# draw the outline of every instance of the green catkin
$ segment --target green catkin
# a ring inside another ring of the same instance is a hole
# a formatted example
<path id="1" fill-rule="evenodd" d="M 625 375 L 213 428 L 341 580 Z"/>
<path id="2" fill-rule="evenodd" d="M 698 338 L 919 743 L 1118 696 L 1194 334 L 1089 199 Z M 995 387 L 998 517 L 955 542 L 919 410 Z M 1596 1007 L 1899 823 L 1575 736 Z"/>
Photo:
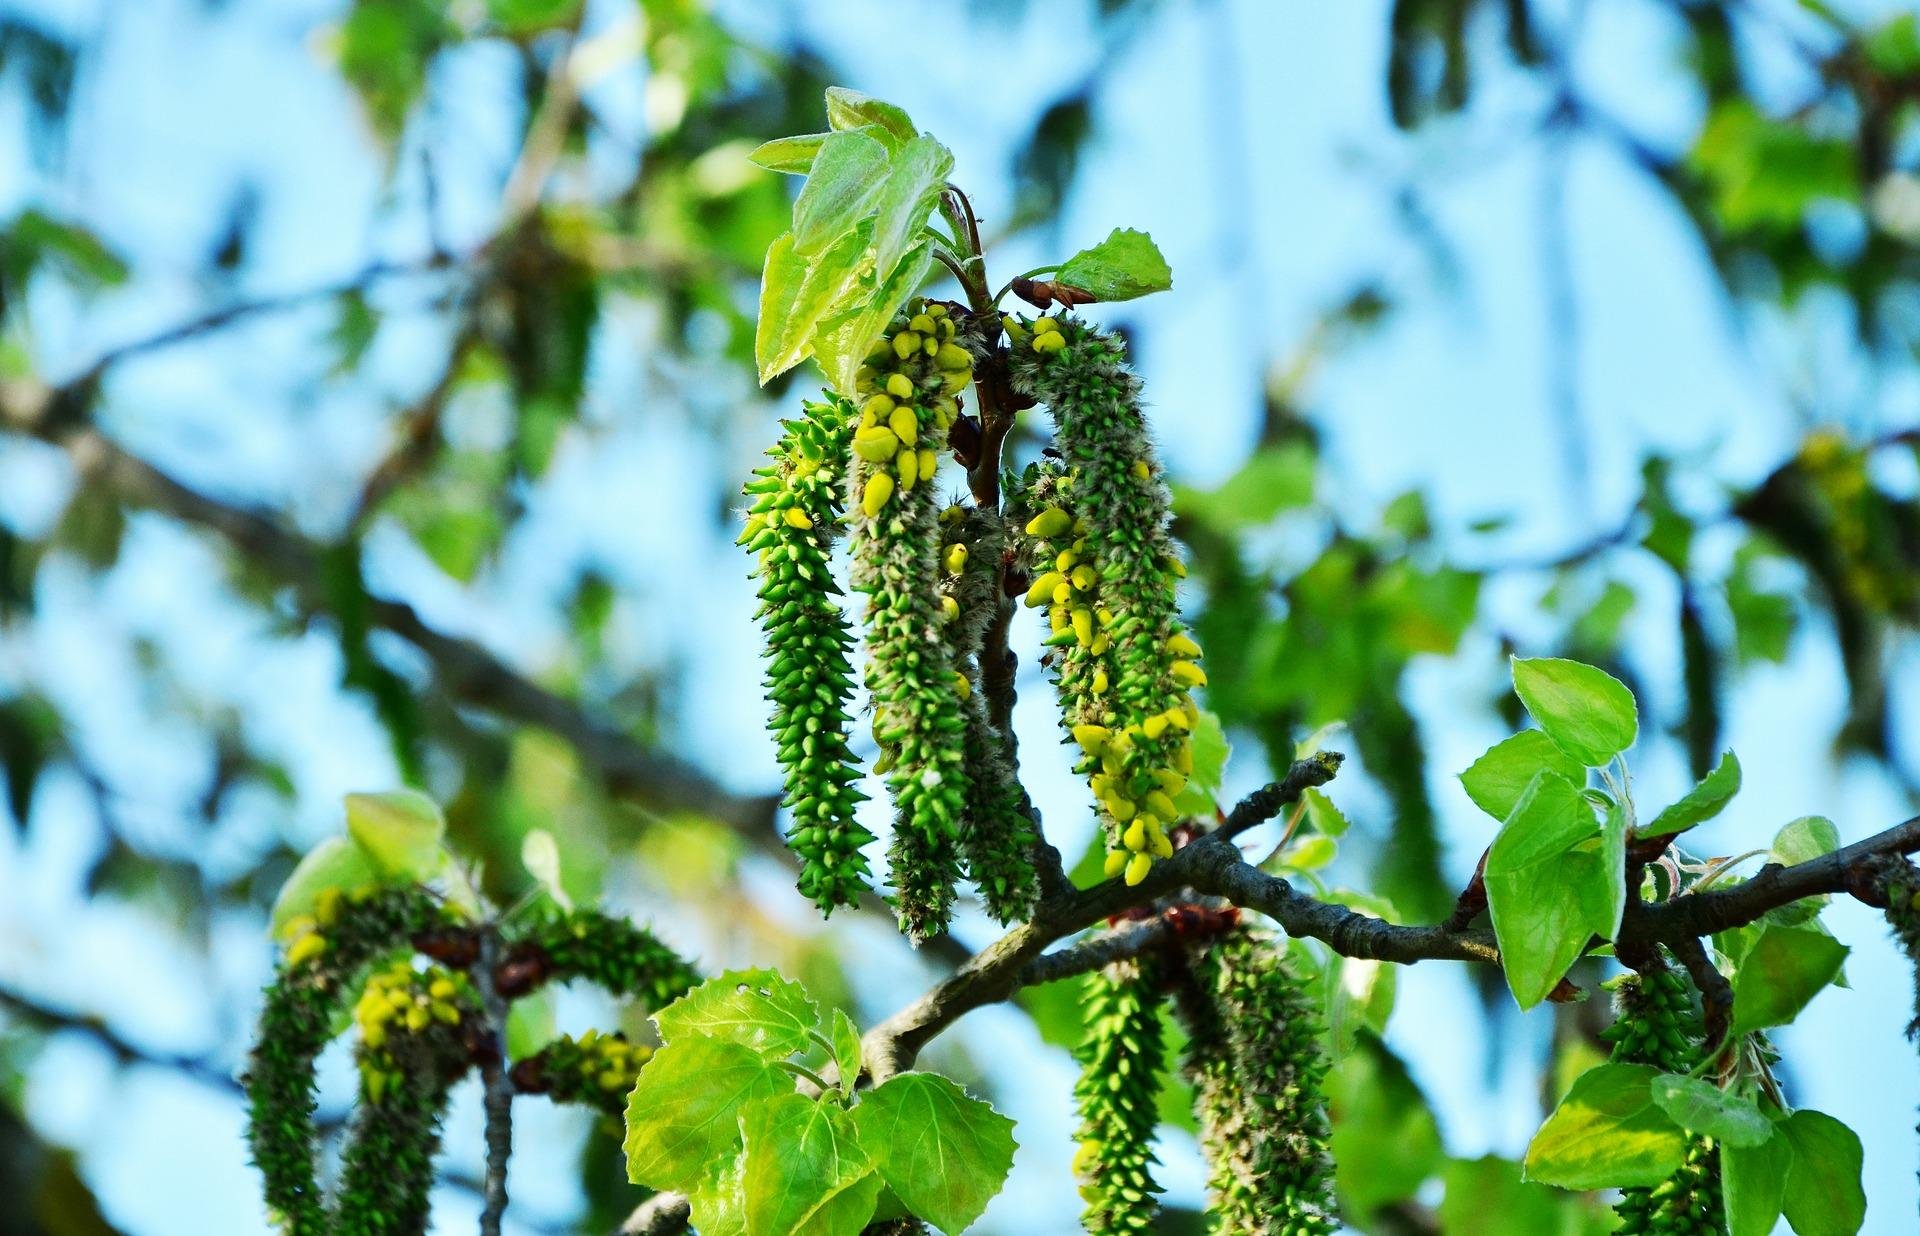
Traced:
<path id="1" fill-rule="evenodd" d="M 1601 1037 L 1612 1045 L 1611 1059 L 1617 1062 L 1647 1064 L 1669 1073 L 1687 1073 L 1700 1063 L 1702 1052 L 1698 1020 L 1687 981 L 1678 971 L 1664 965 L 1638 973 L 1630 972 L 1610 981 L 1616 997 L 1616 1019 Z M 1617 1233 L 1668 1236 L 1702 1236 L 1726 1232 L 1717 1147 L 1711 1138 L 1691 1136 L 1683 1164 L 1667 1182 L 1651 1189 L 1625 1188 L 1614 1209 L 1620 1220 Z"/>
<path id="2" fill-rule="evenodd" d="M 649 1013 L 672 1003 L 702 980 L 696 970 L 648 931 L 628 921 L 589 909 L 553 914 L 530 931 L 526 941 L 544 954 L 548 967 L 546 977 L 558 981 L 583 978 L 613 995 L 633 1000 Z"/>
<path id="3" fill-rule="evenodd" d="M 966 796 L 960 846 L 967 874 L 976 883 L 989 914 L 1004 925 L 1029 918 L 1038 893 L 1033 851 L 1036 839 L 1027 803 L 1005 744 L 988 719 L 978 659 L 986 627 L 998 604 L 999 570 L 1005 540 L 999 516 L 955 504 L 942 513 L 942 600 L 957 686 L 962 683 Z"/>
<path id="4" fill-rule="evenodd" d="M 883 753 L 875 771 L 885 771 L 896 815 L 889 867 L 901 929 L 917 941 L 940 932 L 948 921 L 962 864 L 958 841 L 966 800 L 962 700 L 945 640 L 939 590 L 941 538 L 933 471 L 958 411 L 957 397 L 971 381 L 971 355 L 954 341 L 955 327 L 944 306 L 915 301 L 896 317 L 855 378 L 861 401 L 853 438 L 848 500 L 854 588 L 867 596 L 864 620 L 869 659 L 866 682 L 874 707 L 874 733 Z"/>
<path id="5" fill-rule="evenodd" d="M 1024 531 L 1055 553 L 1054 570 L 1036 580 L 1028 603 L 1049 606 L 1052 646 L 1084 645 L 1090 656 L 1085 673 L 1061 674 L 1067 717 L 1101 711 L 1110 721 L 1070 723 L 1108 839 L 1107 874 L 1137 885 L 1155 860 L 1172 854 L 1167 832 L 1177 822 L 1174 801 L 1192 769 L 1188 735 L 1199 716 L 1188 691 L 1206 683 L 1197 647 L 1178 621 L 1176 587 L 1184 572 L 1169 534 L 1169 497 L 1140 411 L 1140 382 L 1127 365 L 1123 347 L 1111 336 L 1074 320 L 1041 318 L 1028 325 L 1009 318 L 1015 389 L 1049 406 L 1064 474 L 1054 480 L 1062 502 L 1034 512 Z"/>
<path id="6" fill-rule="evenodd" d="M 874 836 L 854 821 L 859 766 L 850 753 L 848 729 L 852 679 L 850 626 L 834 598 L 839 590 L 829 571 L 831 531 L 838 524 L 856 414 L 846 400 L 804 404 L 802 417 L 784 422 L 786 433 L 768 453 L 774 462 L 757 469 L 744 490 L 752 500 L 741 542 L 758 554 L 759 619 L 766 639 L 766 690 L 773 709 L 770 722 L 785 775 L 785 802 L 792 817 L 787 842 L 802 859 L 799 889 L 829 915 L 836 906 L 856 904 L 861 892 L 870 890 L 870 871 L 862 849 Z"/>
<path id="7" fill-rule="evenodd" d="M 1920 870 L 1905 858 L 1888 858 L 1881 863 L 1882 885 L 1887 901 L 1885 915 L 1898 944 L 1909 959 L 1915 978 L 1915 1015 L 1906 1028 L 1908 1039 L 1920 1039 Z"/>
<path id="8" fill-rule="evenodd" d="M 586 1106 L 597 1110 L 618 1125 L 624 1119 L 627 1097 L 636 1082 L 641 1067 L 653 1056 L 652 1047 L 632 1043 L 621 1033 L 602 1034 L 592 1029 L 577 1038 L 562 1036 L 514 1065 L 517 1088 L 546 1095 L 553 1102 Z"/>
<path id="9" fill-rule="evenodd" d="M 476 996 L 464 978 L 436 966 L 417 973 L 406 960 L 370 980 L 354 1009 L 361 1036 L 356 1055 L 361 1075 L 360 1098 L 343 1158 L 334 1230 L 337 1236 L 395 1236 L 427 1230 L 434 1167 L 449 1091 L 471 1062 L 462 1027 L 478 1025 L 483 1017 Z"/>
<path id="10" fill-rule="evenodd" d="M 443 924 L 442 910 L 422 889 L 406 887 L 369 889 L 349 894 L 331 892 L 321 898 L 316 914 L 290 944 L 280 972 L 268 990 L 244 1080 L 249 1104 L 248 1134 L 252 1159 L 263 1175 L 265 1200 L 276 1225 L 293 1236 L 327 1236 L 330 1230 L 325 1203 L 315 1173 L 314 1062 L 332 1036 L 334 1015 L 342 1010 L 367 967 L 382 956 L 406 947 L 414 934 Z"/>
<path id="11" fill-rule="evenodd" d="M 1117 963 L 1089 977 L 1085 999 L 1087 1034 L 1076 1054 L 1082 1070 L 1074 1091 L 1080 1122 L 1076 1136 L 1079 1146 L 1073 1162 L 1085 1207 L 1082 1224 L 1093 1236 L 1153 1230 L 1160 1189 L 1150 1171 L 1156 1160 L 1152 1150 L 1165 1049 L 1159 1006 L 1159 967 L 1155 962 L 1134 960 Z"/>
<path id="12" fill-rule="evenodd" d="M 1214 1236 L 1322 1236 L 1337 1231 L 1328 1140 L 1330 1132 L 1321 1086 L 1328 1066 L 1320 1047 L 1318 1014 L 1302 982 L 1290 971 L 1277 943 L 1265 935 L 1241 929 L 1190 952 L 1190 981 L 1181 987 L 1179 1008 L 1190 1035 L 1184 1067 L 1193 1085 L 1203 1151 L 1209 1166 L 1208 1184 Z"/>

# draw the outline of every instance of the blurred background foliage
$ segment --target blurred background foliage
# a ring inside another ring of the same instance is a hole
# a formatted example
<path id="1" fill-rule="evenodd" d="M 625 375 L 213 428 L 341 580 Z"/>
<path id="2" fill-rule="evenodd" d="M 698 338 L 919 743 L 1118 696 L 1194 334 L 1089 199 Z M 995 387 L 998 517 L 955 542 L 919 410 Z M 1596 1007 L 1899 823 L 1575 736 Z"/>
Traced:
<path id="1" fill-rule="evenodd" d="M 519 845 L 536 826 L 559 837 L 569 892 L 650 917 L 704 964 L 773 964 L 870 1020 L 988 937 L 980 921 L 913 958 L 876 913 L 812 924 L 781 856 L 757 694 L 745 559 L 730 548 L 738 482 L 804 378 L 753 391 L 752 316 L 761 253 L 786 222 L 790 185 L 741 157 L 764 137 L 817 130 L 822 87 L 838 82 L 896 99 L 956 150 L 1005 276 L 1123 224 L 1153 226 L 1176 267 L 1176 292 L 1125 315 L 1162 410 L 1214 708 L 1236 750 L 1228 788 L 1254 785 L 1313 731 L 1357 757 L 1324 810 L 1354 826 L 1324 877 L 1407 922 L 1443 916 L 1487 838 L 1450 776 L 1515 717 L 1502 656 L 1559 652 L 1605 665 L 1655 706 L 1640 760 L 1677 788 L 1745 729 L 1815 785 L 1870 784 L 1847 801 L 1902 812 L 1915 796 L 1912 629 L 1919 620 L 1920 22 L 1897 7 L 1761 0 L 1393 0 L 1331 18 L 1301 4 L 864 5 L 628 0 L 183 0 L 131 9 L 57 3 L 0 5 L 0 769 L 0 1233 L 258 1230 L 232 1078 L 270 962 L 263 912 L 295 859 L 337 826 L 340 793 L 404 781 L 447 802 L 452 835 L 503 902 L 528 891 Z M 1500 1152 L 1591 1054 L 1600 1008 L 1559 1006 L 1545 1047 L 1480 975 L 1468 1000 L 1424 992 L 1444 1018 L 1389 1021 L 1391 978 L 1330 965 L 1343 1197 L 1362 1231 L 1585 1231 L 1586 1207 L 1521 1185 Z M 1075 993 L 1044 988 L 944 1045 L 938 1063 L 1013 1105 L 1026 1149 L 994 1231 L 1067 1223 L 1064 1044 L 1077 1036 Z M 1589 343 L 1592 307 L 1706 297 L 1732 381 L 1642 433 L 1594 372 L 1659 389 L 1694 359 L 1605 352 Z M 631 1202 L 610 1140 L 525 1102 L 516 1230 L 608 1230 Z M 1512 387 L 1470 397 L 1405 382 L 1398 405 L 1349 423 L 1342 374 L 1428 363 L 1429 328 L 1513 293 L 1530 328 Z M 1624 201 L 1682 238 L 1665 279 L 1621 289 L 1580 222 L 1599 165 L 1606 211 Z M 1085 809 L 1051 759 L 1042 709 L 1021 716 L 1055 838 L 1085 841 Z M 472 1214 L 478 1104 L 462 1100 L 440 1196 L 448 1231 Z M 1529 281 L 1481 283 L 1487 245 L 1461 207 L 1514 201 L 1528 231 L 1494 238 Z M 1276 114 L 1260 90 L 1282 54 L 1327 61 L 1307 105 Z M 1314 234 L 1297 212 L 1337 179 L 1372 231 Z M 1438 1058 L 1521 1114 L 1475 1125 L 1434 1072 Z M 1153 164 L 1146 123 L 1205 160 L 1198 184 Z M 1281 288 L 1274 250 L 1336 250 L 1334 263 Z M 1750 793 L 1755 837 L 1799 811 Z M 596 1006 L 567 994 L 541 1016 L 585 1024 Z M 1174 1200 L 1194 1206 L 1196 1169 L 1173 1165 Z M 1168 1159 L 1191 1155 L 1172 1101 Z M 1892 820 L 1841 819 L 1849 838 Z"/>

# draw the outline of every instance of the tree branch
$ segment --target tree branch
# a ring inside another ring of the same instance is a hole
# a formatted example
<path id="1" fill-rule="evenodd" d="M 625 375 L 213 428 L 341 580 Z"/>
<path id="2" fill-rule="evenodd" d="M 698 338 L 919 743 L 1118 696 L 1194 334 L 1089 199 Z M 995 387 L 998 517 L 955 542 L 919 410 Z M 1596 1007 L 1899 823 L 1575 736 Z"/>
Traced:
<path id="1" fill-rule="evenodd" d="M 507 1202 L 507 1172 L 512 1149 L 512 1103 L 515 1092 L 506 1067 L 506 1034 L 509 1006 L 495 983 L 495 968 L 499 960 L 500 937 L 494 925 L 488 924 L 479 932 L 479 954 L 470 976 L 479 993 L 489 1031 L 494 1040 L 493 1049 L 483 1055 L 479 1064 L 482 1079 L 486 1153 L 483 1186 L 483 1207 L 479 1222 L 480 1236 L 500 1236 Z"/>
<path id="2" fill-rule="evenodd" d="M 690 1222 L 689 1204 L 685 1197 L 674 1193 L 665 1192 L 656 1194 L 635 1208 L 617 1230 L 616 1236 L 673 1236 L 687 1230 Z"/>

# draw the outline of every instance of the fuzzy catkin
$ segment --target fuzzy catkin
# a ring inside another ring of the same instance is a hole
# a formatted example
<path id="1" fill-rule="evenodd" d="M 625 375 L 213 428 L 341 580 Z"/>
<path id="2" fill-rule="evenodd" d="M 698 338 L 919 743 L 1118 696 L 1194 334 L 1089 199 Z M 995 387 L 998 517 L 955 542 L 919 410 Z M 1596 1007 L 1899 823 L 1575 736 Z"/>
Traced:
<path id="1" fill-rule="evenodd" d="M 988 719 L 978 659 L 986 629 L 998 605 L 999 570 L 1005 539 L 999 515 L 955 504 L 942 513 L 942 610 L 947 619 L 955 673 L 965 685 L 962 696 L 966 796 L 960 846 L 967 874 L 977 886 L 989 914 L 1004 925 L 1029 918 L 1038 894 L 1033 854 L 1036 839 L 1027 802 L 1006 744 Z"/>
<path id="2" fill-rule="evenodd" d="M 855 378 L 862 400 L 853 437 L 848 500 L 854 588 L 867 596 L 864 619 L 868 655 L 867 684 L 874 708 L 874 731 L 896 816 L 889 864 L 901 929 L 917 941 L 938 933 L 949 919 L 961 868 L 959 832 L 966 800 L 962 693 L 967 687 L 947 649 L 939 587 L 942 542 L 933 473 L 958 409 L 957 397 L 971 381 L 972 357 L 955 339 L 954 323 L 944 306 L 915 301 L 896 317 Z"/>
<path id="3" fill-rule="evenodd" d="M 526 942 L 542 952 L 547 962 L 547 978 L 562 981 L 578 978 L 588 980 L 609 993 L 635 1001 L 647 1013 L 672 1003 L 702 980 L 696 970 L 649 931 L 626 920 L 589 909 L 551 914 L 530 932 Z"/>
<path id="4" fill-rule="evenodd" d="M 1699 1064 L 1702 1052 L 1699 1024 L 1687 980 L 1675 970 L 1663 965 L 1613 979 L 1617 1018 L 1601 1037 L 1612 1045 L 1612 1061 L 1651 1065 L 1665 1072 L 1686 1073 Z M 1685 1159 L 1666 1184 L 1651 1189 L 1625 1188 L 1614 1210 L 1621 1221 L 1615 1231 L 1633 1236 L 1643 1233 L 1665 1236 L 1693 1236 L 1726 1231 L 1717 1146 L 1710 1138 L 1690 1134 Z"/>
<path id="5" fill-rule="evenodd" d="M 768 453 L 774 461 L 756 470 L 745 491 L 753 500 L 740 541 L 758 554 L 760 620 L 766 640 L 768 698 L 774 706 L 770 721 L 785 776 L 784 799 L 792 818 L 786 841 L 802 860 L 798 888 L 828 916 L 838 906 L 856 904 L 861 892 L 870 890 L 870 871 L 862 849 L 874 836 L 854 821 L 859 767 L 850 752 L 848 730 L 852 680 L 850 624 L 834 599 L 839 590 L 830 573 L 831 531 L 839 521 L 856 414 L 845 400 L 804 404 L 802 416 L 784 422 L 785 434 Z"/>
<path id="6" fill-rule="evenodd" d="M 1074 1091 L 1080 1121 L 1074 1167 L 1085 1208 L 1082 1219 L 1086 1231 L 1096 1236 L 1152 1231 L 1158 1211 L 1157 1195 L 1161 1190 L 1150 1170 L 1157 1160 L 1151 1148 L 1157 1121 L 1158 1094 L 1165 1062 L 1165 1042 L 1159 1007 L 1159 964 L 1153 961 L 1131 960 L 1116 963 L 1089 977 L 1086 989 L 1086 1036 L 1076 1054 L 1082 1070 Z"/>
<path id="7" fill-rule="evenodd" d="M 413 935 L 442 924 L 442 909 L 418 887 L 372 888 L 349 894 L 330 893 L 322 898 L 316 920 L 289 948 L 286 961 L 268 989 L 244 1080 L 248 1102 L 248 1139 L 253 1162 L 263 1174 L 265 1200 L 276 1225 L 292 1236 L 328 1236 L 330 1226 L 325 1199 L 315 1175 L 314 1062 L 332 1036 L 333 1021 L 369 965 L 383 955 L 406 946 Z"/>
<path id="8" fill-rule="evenodd" d="M 343 1156 L 334 1227 L 335 1236 L 394 1236 L 426 1230 L 435 1165 L 450 1088 L 468 1068 L 471 1057 L 463 1032 L 484 1020 L 476 996 L 464 980 L 436 966 L 418 974 L 405 961 L 369 982 L 354 1011 L 362 1035 L 356 1053 L 361 1075 L 360 1097 Z"/>
<path id="9" fill-rule="evenodd" d="M 1008 318 L 1015 389 L 1049 406 L 1062 470 L 1052 483 L 1059 501 L 1036 511 L 1023 530 L 1055 555 L 1051 570 L 1035 581 L 1028 603 L 1050 607 L 1050 645 L 1084 647 L 1090 656 L 1083 670 L 1061 673 L 1066 715 L 1106 714 L 1108 721 L 1071 723 L 1070 734 L 1085 752 L 1080 764 L 1100 809 L 1109 847 L 1107 873 L 1139 884 L 1155 860 L 1172 855 L 1168 833 L 1179 817 L 1175 801 L 1193 768 L 1188 735 L 1199 717 L 1189 691 L 1206 683 L 1198 645 L 1180 628 L 1176 586 L 1184 571 L 1169 535 L 1169 497 L 1147 433 L 1140 402 L 1141 383 L 1127 365 L 1124 349 L 1111 335 L 1074 320 L 1042 317 L 1027 325 Z"/>
<path id="10" fill-rule="evenodd" d="M 1278 944 L 1266 935 L 1242 929 L 1189 952 L 1190 978 L 1181 991 L 1179 1009 L 1190 1033 L 1185 1068 L 1193 1084 L 1203 1150 L 1209 1166 L 1208 1186 L 1214 1236 L 1324 1236 L 1337 1230 L 1328 1142 L 1330 1131 L 1321 1087 L 1328 1066 L 1321 1049 L 1319 1015 L 1303 983 L 1290 970 Z"/>

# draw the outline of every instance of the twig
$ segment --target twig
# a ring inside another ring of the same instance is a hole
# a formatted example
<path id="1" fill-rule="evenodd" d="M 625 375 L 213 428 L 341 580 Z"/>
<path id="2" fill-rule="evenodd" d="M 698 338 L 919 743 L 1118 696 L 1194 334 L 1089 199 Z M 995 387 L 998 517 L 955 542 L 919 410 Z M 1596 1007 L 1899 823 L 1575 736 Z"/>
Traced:
<path id="1" fill-rule="evenodd" d="M 506 1066 L 505 1053 L 508 1001 L 500 994 L 493 974 L 499 959 L 499 935 L 491 924 L 479 933 L 479 957 L 470 974 L 478 992 L 496 1050 L 485 1053 L 480 1061 L 483 1090 L 486 1153 L 482 1212 L 479 1223 L 481 1236 L 499 1236 L 507 1204 L 507 1171 L 512 1149 L 512 1103 L 515 1093 Z"/>
<path id="2" fill-rule="evenodd" d="M 1709 1059 L 1719 1057 L 1730 1045 L 1734 993 L 1728 979 L 1714 966 L 1699 939 L 1694 937 L 1682 937 L 1669 942 L 1669 949 L 1685 968 L 1702 998 L 1705 1043 Z"/>
<path id="3" fill-rule="evenodd" d="M 1229 813 L 1214 834 L 1225 841 L 1275 817 L 1284 808 L 1299 801 L 1307 789 L 1326 784 L 1336 775 L 1344 759 L 1339 752 L 1324 751 L 1295 762 L 1281 781 L 1272 782 L 1244 798 Z"/>
<path id="4" fill-rule="evenodd" d="M 617 1230 L 616 1236 L 671 1236 L 686 1231 L 690 1222 L 690 1211 L 687 1199 L 679 1194 L 665 1192 L 656 1194 L 635 1208 Z"/>

